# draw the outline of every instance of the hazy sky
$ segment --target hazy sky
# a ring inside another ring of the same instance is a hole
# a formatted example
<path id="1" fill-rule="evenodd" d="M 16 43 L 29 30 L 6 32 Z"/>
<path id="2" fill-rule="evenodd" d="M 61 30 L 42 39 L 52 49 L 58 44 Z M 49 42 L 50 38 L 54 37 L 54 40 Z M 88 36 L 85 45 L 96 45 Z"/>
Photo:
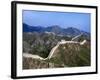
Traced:
<path id="1" fill-rule="evenodd" d="M 51 12 L 41 11 L 37 11 L 23 10 L 23 23 L 25 23 L 32 26 L 41 26 L 46 27 L 54 25 L 59 25 L 61 27 L 65 28 L 69 27 L 73 27 L 83 30 L 87 32 L 90 32 L 90 25 L 91 27 L 90 23 L 91 17 L 89 16 L 92 16 L 88 13 L 81 13 L 67 12 Z"/>

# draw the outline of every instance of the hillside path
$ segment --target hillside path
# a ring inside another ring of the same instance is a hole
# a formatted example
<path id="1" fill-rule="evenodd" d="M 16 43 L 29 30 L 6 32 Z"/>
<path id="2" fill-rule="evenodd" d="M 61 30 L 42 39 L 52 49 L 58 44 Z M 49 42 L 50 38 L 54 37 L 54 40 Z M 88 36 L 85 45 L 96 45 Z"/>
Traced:
<path id="1" fill-rule="evenodd" d="M 44 58 L 38 55 L 35 55 L 27 53 L 23 53 L 23 57 L 35 59 L 45 60 L 50 59 L 53 55 L 55 51 L 59 46 L 59 45 L 68 43 L 72 43 L 76 44 L 85 45 L 83 44 L 87 41 L 85 40 L 81 42 L 71 41 L 67 41 L 61 40 L 63 41 L 58 42 L 56 46 L 52 48 L 47 58 Z"/>

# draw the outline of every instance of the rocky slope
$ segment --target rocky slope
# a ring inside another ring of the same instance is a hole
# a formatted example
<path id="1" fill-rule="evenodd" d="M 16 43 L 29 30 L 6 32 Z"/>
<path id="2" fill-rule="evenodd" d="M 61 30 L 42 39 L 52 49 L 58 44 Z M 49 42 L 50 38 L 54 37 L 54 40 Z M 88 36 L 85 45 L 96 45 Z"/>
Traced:
<path id="1" fill-rule="evenodd" d="M 73 44 L 69 43 L 68 45 L 68 43 L 63 45 L 60 45 L 56 51 L 54 53 L 52 57 L 53 58 L 51 58 L 47 60 L 43 60 L 28 58 L 23 57 L 23 69 L 33 69 L 48 68 L 53 68 L 68 67 L 77 67 L 86 66 L 90 66 L 91 61 L 90 60 L 90 45 L 88 41 L 87 43 L 83 45 L 77 44 Z"/>

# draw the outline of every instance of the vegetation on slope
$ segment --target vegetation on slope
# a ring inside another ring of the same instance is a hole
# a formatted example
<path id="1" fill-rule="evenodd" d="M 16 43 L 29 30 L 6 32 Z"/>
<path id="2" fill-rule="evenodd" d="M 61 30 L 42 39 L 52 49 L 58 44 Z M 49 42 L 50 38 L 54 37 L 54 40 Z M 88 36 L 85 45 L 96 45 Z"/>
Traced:
<path id="1" fill-rule="evenodd" d="M 24 69 L 39 68 L 53 68 L 68 67 L 79 67 L 84 66 L 88 66 L 92 65 L 89 63 L 91 63 L 90 56 L 90 46 L 87 42 L 85 45 L 73 44 L 69 43 L 69 44 L 60 45 L 56 51 L 54 53 L 51 59 L 46 60 L 42 60 L 32 59 L 31 60 L 28 58 L 24 58 L 23 65 L 24 65 L 23 67 Z M 27 67 L 24 66 L 26 65 Z"/>

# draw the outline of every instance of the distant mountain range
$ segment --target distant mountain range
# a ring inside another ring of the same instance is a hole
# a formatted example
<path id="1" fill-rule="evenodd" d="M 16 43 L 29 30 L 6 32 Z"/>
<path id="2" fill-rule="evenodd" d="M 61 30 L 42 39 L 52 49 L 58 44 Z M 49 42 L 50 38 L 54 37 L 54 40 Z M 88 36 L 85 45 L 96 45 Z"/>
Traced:
<path id="1" fill-rule="evenodd" d="M 82 34 L 87 35 L 85 36 L 90 37 L 90 33 L 83 31 L 73 27 L 63 28 L 59 27 L 61 26 L 55 25 L 47 27 L 37 26 L 31 26 L 27 24 L 23 23 L 23 32 L 35 32 L 42 33 L 47 32 L 51 32 L 57 35 L 70 36 L 72 37 L 77 35 Z"/>

